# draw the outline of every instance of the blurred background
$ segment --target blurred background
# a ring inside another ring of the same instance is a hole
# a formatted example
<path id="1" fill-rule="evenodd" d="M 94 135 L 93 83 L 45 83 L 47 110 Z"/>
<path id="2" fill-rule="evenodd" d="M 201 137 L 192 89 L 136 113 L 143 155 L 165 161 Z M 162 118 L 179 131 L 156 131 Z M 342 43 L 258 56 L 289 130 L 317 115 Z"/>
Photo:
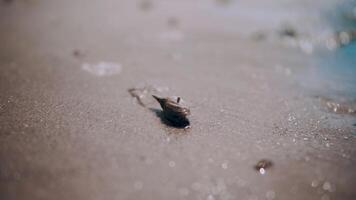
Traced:
<path id="1" fill-rule="evenodd" d="M 143 199 L 250 200 L 271 199 L 356 199 L 356 63 L 356 0 L 346 0 L 117 0 L 0 0 L 0 200 L 72 199 L 132 200 Z M 190 128 L 183 129 L 167 123 L 159 105 L 151 95 L 174 98 L 181 97 L 180 105 L 190 109 Z"/>

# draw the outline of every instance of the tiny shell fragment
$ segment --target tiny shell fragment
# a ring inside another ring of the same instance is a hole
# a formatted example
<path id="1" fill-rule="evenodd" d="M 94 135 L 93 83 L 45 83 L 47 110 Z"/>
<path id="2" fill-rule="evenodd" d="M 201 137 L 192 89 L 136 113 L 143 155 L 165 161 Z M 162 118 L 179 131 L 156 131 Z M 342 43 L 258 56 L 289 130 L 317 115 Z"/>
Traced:
<path id="1" fill-rule="evenodd" d="M 269 160 L 265 159 L 261 159 L 263 160 L 258 161 L 256 165 L 254 167 L 257 171 L 261 171 L 262 168 L 263 170 L 264 171 L 269 168 L 273 166 L 273 162 Z"/>

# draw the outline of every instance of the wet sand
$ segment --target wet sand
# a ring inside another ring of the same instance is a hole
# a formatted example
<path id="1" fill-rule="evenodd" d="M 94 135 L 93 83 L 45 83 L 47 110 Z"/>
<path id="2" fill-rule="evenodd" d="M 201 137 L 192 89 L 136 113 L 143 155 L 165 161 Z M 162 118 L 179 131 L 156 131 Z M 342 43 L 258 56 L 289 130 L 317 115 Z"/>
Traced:
<path id="1" fill-rule="evenodd" d="M 0 197 L 7 200 L 64 199 L 217 199 L 355 199 L 356 174 L 355 165 L 355 115 L 348 113 L 332 112 L 320 98 L 304 89 L 299 78 L 311 64 L 309 55 L 278 42 L 258 42 L 248 35 L 264 26 L 257 18 L 224 15 L 229 12 L 229 4 L 197 1 L 151 1 L 147 2 L 126 0 L 120 1 L 57 1 L 25 0 L 10 2 L 0 6 L 0 109 Z M 180 96 L 191 109 L 191 129 L 184 130 L 166 126 L 153 110 L 161 107 L 150 97 L 151 93 L 167 96 Z M 136 87 L 149 87 L 157 89 L 143 94 L 143 101 L 146 107 L 141 106 L 127 90 Z M 262 159 L 272 160 L 273 164 L 262 175 L 254 166 Z M 242 5 L 249 6 L 259 6 L 256 0 Z"/>

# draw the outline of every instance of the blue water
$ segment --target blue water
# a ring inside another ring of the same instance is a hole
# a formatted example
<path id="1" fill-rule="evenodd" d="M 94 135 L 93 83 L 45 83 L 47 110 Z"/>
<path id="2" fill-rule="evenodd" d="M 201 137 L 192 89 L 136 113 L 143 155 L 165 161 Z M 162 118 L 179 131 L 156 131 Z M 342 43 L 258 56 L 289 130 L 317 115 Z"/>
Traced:
<path id="1" fill-rule="evenodd" d="M 330 95 L 334 95 L 351 98 L 356 98 L 356 41 L 348 45 L 330 52 L 323 52 L 316 56 L 317 61 L 318 65 L 317 69 L 317 73 L 316 81 L 319 81 L 322 88 L 320 88 L 323 92 Z"/>
<path id="2" fill-rule="evenodd" d="M 354 41 L 345 46 L 334 50 L 322 49 L 314 53 L 314 63 L 317 67 L 307 70 L 307 80 L 306 84 L 312 84 L 307 86 L 311 88 L 316 92 L 331 97 L 340 97 L 355 100 L 356 98 L 356 41 Z M 342 1 L 335 7 L 325 12 L 325 21 L 334 32 L 341 31 L 356 30 L 356 1 Z"/>
<path id="3" fill-rule="evenodd" d="M 315 0 L 311 1 L 305 0 L 298 0 L 290 1 L 277 0 L 273 1 L 230 1 L 229 6 L 217 7 L 212 4 L 210 11 L 228 21 L 232 19 L 238 19 L 250 24 L 245 26 L 235 26 L 229 27 L 229 30 L 248 34 L 258 30 L 264 30 L 271 35 L 275 34 L 281 26 L 286 23 L 292 25 L 301 36 L 312 41 L 326 33 L 334 33 L 342 31 L 356 30 L 356 0 Z M 305 56 L 305 60 L 310 61 L 310 66 L 305 67 L 305 70 L 299 74 L 296 74 L 298 83 L 315 96 L 333 97 L 354 100 L 356 99 L 356 42 L 351 43 L 343 47 L 331 50 L 325 46 L 326 40 L 324 44 L 314 43 L 313 54 Z M 280 38 L 277 36 L 274 41 L 278 43 Z"/>

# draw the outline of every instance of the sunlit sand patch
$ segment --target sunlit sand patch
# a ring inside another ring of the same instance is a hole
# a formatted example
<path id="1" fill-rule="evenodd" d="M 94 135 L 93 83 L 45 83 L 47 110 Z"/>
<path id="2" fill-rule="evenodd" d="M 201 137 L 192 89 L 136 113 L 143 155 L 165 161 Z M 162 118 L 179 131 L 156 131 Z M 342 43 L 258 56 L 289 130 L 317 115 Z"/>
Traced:
<path id="1" fill-rule="evenodd" d="M 113 75 L 118 74 L 122 71 L 122 67 L 121 65 L 117 63 L 101 61 L 102 62 L 94 63 L 96 64 L 90 63 L 83 63 L 81 67 L 82 69 L 83 70 L 88 72 L 94 75 L 99 76 L 109 76 Z"/>

